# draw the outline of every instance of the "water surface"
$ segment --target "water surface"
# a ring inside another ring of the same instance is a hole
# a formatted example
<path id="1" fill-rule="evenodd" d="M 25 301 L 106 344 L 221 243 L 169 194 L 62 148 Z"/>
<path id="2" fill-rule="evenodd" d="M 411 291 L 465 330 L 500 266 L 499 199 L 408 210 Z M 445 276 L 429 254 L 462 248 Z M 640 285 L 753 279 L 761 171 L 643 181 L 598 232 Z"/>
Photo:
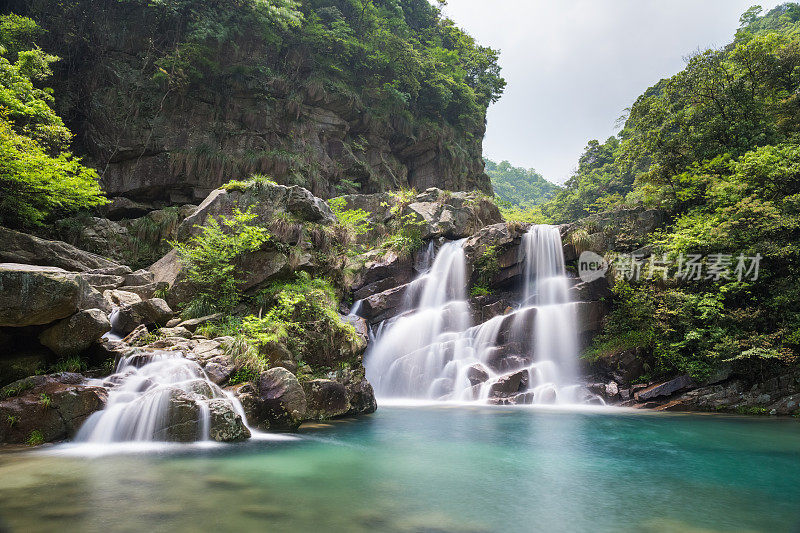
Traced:
<path id="1" fill-rule="evenodd" d="M 441 406 L 382 407 L 372 416 L 306 428 L 294 439 L 252 441 L 236 445 L 155 449 L 137 453 L 86 455 L 103 448 L 52 447 L 38 452 L 0 453 L 0 522 L 12 531 L 294 531 L 595 531 L 765 531 L 797 531 L 800 520 L 800 424 L 796 420 L 634 413 L 611 410 L 595 412 L 550 411 L 526 408 Z"/>

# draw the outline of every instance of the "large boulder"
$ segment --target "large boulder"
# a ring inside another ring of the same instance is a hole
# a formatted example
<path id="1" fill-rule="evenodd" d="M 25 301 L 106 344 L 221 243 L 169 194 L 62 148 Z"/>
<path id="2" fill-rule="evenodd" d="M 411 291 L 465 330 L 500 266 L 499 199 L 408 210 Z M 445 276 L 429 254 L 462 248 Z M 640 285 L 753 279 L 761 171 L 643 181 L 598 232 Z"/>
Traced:
<path id="1" fill-rule="evenodd" d="M 413 278 L 414 272 L 411 259 L 392 250 L 384 253 L 378 253 L 368 258 L 361 270 L 359 280 L 354 286 L 353 296 L 355 300 L 361 300 L 373 295 L 410 282 Z"/>
<path id="2" fill-rule="evenodd" d="M 173 313 L 165 300 L 158 298 L 154 298 L 122 306 L 113 317 L 112 325 L 114 330 L 124 335 L 131 333 L 137 326 L 142 325 L 164 325 L 173 317 Z"/>
<path id="3" fill-rule="evenodd" d="M 102 387 L 87 385 L 79 374 L 63 373 L 61 374 L 34 376 L 20 380 L 0 389 L 0 443 L 37 443 L 39 436 L 42 442 L 51 442 L 72 437 L 91 414 L 104 408 L 107 400 L 107 390 Z"/>
<path id="4" fill-rule="evenodd" d="M 405 294 L 409 284 L 406 284 L 372 295 L 364 299 L 358 315 L 363 317 L 371 323 L 375 324 L 399 314 L 402 310 L 402 305 L 405 300 Z"/>
<path id="5" fill-rule="evenodd" d="M 516 394 L 527 390 L 529 381 L 529 371 L 524 369 L 498 378 L 495 382 L 490 385 L 489 394 L 489 398 L 494 398 L 515 396 Z"/>
<path id="6" fill-rule="evenodd" d="M 682 375 L 671 380 L 653 385 L 639 391 L 634 394 L 635 399 L 640 402 L 644 402 L 655 398 L 669 396 L 681 390 L 692 387 L 695 384 L 689 375 Z"/>
<path id="7" fill-rule="evenodd" d="M 34 236 L 0 227 L 0 262 L 15 263 L 56 267 L 75 272 L 83 272 L 97 269 L 115 267 L 120 266 L 100 256 L 84 251 L 64 242 L 42 239 Z"/>
<path id="8" fill-rule="evenodd" d="M 56 267 L 39 266 L 20 264 L 1 263 L 0 268 L 0 326 L 21 327 L 25 326 L 47 324 L 66 317 L 81 309 L 97 307 L 109 309 L 108 305 L 100 294 L 90 286 L 78 275 Z"/>
<path id="9" fill-rule="evenodd" d="M 39 336 L 40 342 L 58 355 L 66 357 L 80 354 L 91 347 L 93 343 L 111 329 L 111 325 L 105 312 L 99 309 L 88 309 L 74 314 L 42 332 Z"/>
<path id="10" fill-rule="evenodd" d="M 306 418 L 320 420 L 328 419 L 343 415 L 349 412 L 351 408 L 348 397 L 348 393 L 344 384 L 328 379 L 316 379 L 303 382 L 302 386 L 305 394 L 307 405 L 306 414 Z"/>
<path id="11" fill-rule="evenodd" d="M 261 373 L 253 383 L 239 389 L 239 398 L 246 413 L 248 421 L 260 429 L 295 429 L 306 418 L 307 402 L 303 388 L 293 374 L 283 367 L 275 367 Z"/>
<path id="12" fill-rule="evenodd" d="M 153 389 L 135 401 L 148 403 L 154 401 L 152 396 L 161 396 L 158 402 L 165 407 L 164 416 L 158 420 L 158 426 L 154 428 L 153 436 L 156 441 L 183 442 L 193 442 L 202 438 L 202 411 L 195 395 L 173 387 L 167 391 L 159 389 Z"/>

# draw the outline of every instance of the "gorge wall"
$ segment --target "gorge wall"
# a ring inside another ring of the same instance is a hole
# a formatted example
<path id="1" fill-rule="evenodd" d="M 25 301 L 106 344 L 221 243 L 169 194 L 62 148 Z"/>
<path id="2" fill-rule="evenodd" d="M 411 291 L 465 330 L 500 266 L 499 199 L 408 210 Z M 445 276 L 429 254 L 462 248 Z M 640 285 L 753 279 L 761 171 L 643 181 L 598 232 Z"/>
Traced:
<path id="1" fill-rule="evenodd" d="M 54 65 L 53 85 L 57 111 L 76 134 L 74 149 L 99 171 L 107 195 L 174 204 L 197 203 L 223 183 L 261 172 L 286 185 L 298 184 L 325 198 L 349 192 L 374 192 L 405 187 L 492 191 L 480 152 L 487 106 L 503 89 L 494 51 L 475 45 L 471 38 L 444 20 L 437 10 L 424 1 L 403 1 L 392 11 L 383 2 L 365 3 L 363 11 L 346 2 L 239 2 L 221 7 L 214 2 L 77 1 L 57 3 L 11 1 L 11 11 L 33 18 L 44 29 L 39 45 L 62 59 Z M 445 65 L 437 63 L 437 54 L 449 54 Z"/>

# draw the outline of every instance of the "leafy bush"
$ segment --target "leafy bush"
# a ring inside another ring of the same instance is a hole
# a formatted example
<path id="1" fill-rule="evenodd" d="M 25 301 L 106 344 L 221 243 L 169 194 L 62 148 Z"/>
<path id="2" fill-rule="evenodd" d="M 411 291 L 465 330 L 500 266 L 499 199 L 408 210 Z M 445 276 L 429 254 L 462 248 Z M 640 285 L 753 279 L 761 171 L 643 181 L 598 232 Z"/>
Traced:
<path id="1" fill-rule="evenodd" d="M 370 214 L 362 209 L 346 209 L 346 200 L 342 197 L 337 197 L 328 200 L 328 204 L 336 217 L 340 225 L 353 235 L 358 236 L 367 233 L 370 229 L 371 225 L 369 221 Z"/>
<path id="2" fill-rule="evenodd" d="M 235 261 L 243 254 L 259 250 L 270 238 L 267 228 L 249 224 L 257 215 L 249 211 L 243 212 L 237 209 L 231 217 L 222 216 L 217 219 L 210 217 L 199 233 L 184 243 L 173 243 L 176 249 L 187 279 L 196 289 L 196 295 L 183 311 L 186 317 L 204 316 L 213 312 L 230 312 L 241 300 L 241 273 L 237 273 Z"/>

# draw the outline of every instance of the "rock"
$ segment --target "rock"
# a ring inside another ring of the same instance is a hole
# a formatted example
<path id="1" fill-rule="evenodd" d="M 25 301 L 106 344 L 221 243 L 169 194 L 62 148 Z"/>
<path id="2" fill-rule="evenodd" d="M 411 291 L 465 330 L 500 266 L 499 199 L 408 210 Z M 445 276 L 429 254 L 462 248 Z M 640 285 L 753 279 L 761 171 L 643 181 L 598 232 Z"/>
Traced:
<path id="1" fill-rule="evenodd" d="M 40 432 L 44 442 L 50 442 L 72 437 L 89 416 L 96 411 L 104 408 L 107 400 L 107 391 L 102 387 L 83 385 L 83 377 L 78 374 L 63 373 L 43 376 L 35 376 L 18 381 L 0 390 L 0 421 L 0 443 L 25 443 L 34 431 Z"/>
<path id="2" fill-rule="evenodd" d="M 669 381 L 653 385 L 634 393 L 634 397 L 637 402 L 643 402 L 664 396 L 669 396 L 680 390 L 693 386 L 693 382 L 690 376 L 686 375 L 682 375 Z"/>
<path id="3" fill-rule="evenodd" d="M 367 379 L 363 377 L 363 370 L 362 373 L 351 372 L 351 375 L 344 380 L 350 406 L 350 410 L 345 415 L 356 415 L 367 414 L 375 412 L 377 408 L 377 404 L 372 386 Z"/>
<path id="4" fill-rule="evenodd" d="M 360 315 L 373 324 L 378 323 L 399 314 L 402 309 L 405 293 L 408 285 L 402 285 L 368 297 L 362 301 Z"/>
<path id="5" fill-rule="evenodd" d="M 501 377 L 494 383 L 490 385 L 489 394 L 489 398 L 506 397 L 512 396 L 519 392 L 525 392 L 528 386 L 529 376 L 528 370 L 521 370 Z"/>
<path id="6" fill-rule="evenodd" d="M 124 285 L 129 286 L 135 286 L 148 285 L 154 282 L 155 278 L 153 273 L 145 269 L 141 269 L 136 271 L 129 274 L 125 275 L 124 280 Z"/>
<path id="7" fill-rule="evenodd" d="M 480 363 L 476 363 L 467 368 L 467 378 L 472 386 L 474 386 L 485 382 L 489 379 L 489 375 L 488 370 L 485 366 Z"/>
<path id="8" fill-rule="evenodd" d="M 80 311 L 42 332 L 39 336 L 39 341 L 59 356 L 66 357 L 80 354 L 86 350 L 106 333 L 111 330 L 111 325 L 105 312 L 98 309 L 91 309 Z"/>
<path id="9" fill-rule="evenodd" d="M 110 203 L 100 209 L 105 216 L 112 220 L 129 219 L 138 218 L 143 216 L 154 209 L 152 205 L 136 202 L 125 197 L 119 196 L 111 198 Z"/>
<path id="10" fill-rule="evenodd" d="M 602 320 L 605 315 L 605 307 L 603 303 L 598 301 L 590 301 L 588 302 L 578 302 L 575 304 L 577 316 L 578 333 L 596 333 L 600 331 L 602 327 Z"/>
<path id="11" fill-rule="evenodd" d="M 307 404 L 305 394 L 302 387 L 295 376 L 285 368 L 275 367 L 261 373 L 251 387 L 240 389 L 240 400 L 246 412 L 248 421 L 260 429 L 295 429 L 302 421 L 306 415 Z"/>
<path id="12" fill-rule="evenodd" d="M 153 298 L 158 291 L 162 291 L 168 289 L 168 284 L 164 282 L 154 282 L 149 284 L 132 286 L 126 285 L 120 288 L 124 291 L 135 294 L 142 299 L 146 299 Z"/>
<path id="13" fill-rule="evenodd" d="M 130 345 L 135 345 L 148 336 L 149 334 L 148 328 L 143 324 L 139 325 L 132 331 L 126 336 L 124 337 L 123 342 Z"/>
<path id="14" fill-rule="evenodd" d="M 214 440 L 220 442 L 232 442 L 244 440 L 250 438 L 251 434 L 245 425 L 240 415 L 236 413 L 229 399 L 223 398 L 216 398 L 208 401 L 207 403 L 209 410 L 210 421 L 209 426 L 209 437 Z"/>
<path id="15" fill-rule="evenodd" d="M 246 186 L 239 190 L 216 189 L 210 193 L 193 214 L 183 221 L 177 231 L 178 241 L 186 241 L 190 236 L 198 234 L 201 227 L 212 217 L 231 216 L 236 208 L 245 211 L 249 208 L 256 216 L 252 223 L 268 226 L 274 219 L 277 213 L 288 213 L 304 221 L 331 224 L 335 223 L 336 219 L 327 204 L 307 190 L 298 186 L 286 186 L 263 182 L 256 185 Z"/>
<path id="16" fill-rule="evenodd" d="M 604 390 L 604 397 L 611 399 L 615 399 L 619 394 L 619 389 L 617 383 L 612 381 L 605 385 Z"/>
<path id="17" fill-rule="evenodd" d="M 202 438 L 202 432 L 201 409 L 193 395 L 177 388 L 171 388 L 167 390 L 153 388 L 135 401 L 148 403 L 157 402 L 162 405 L 166 400 L 165 417 L 159 421 L 159 426 L 153 429 L 154 440 L 173 442 L 193 442 Z M 158 401 L 152 396 L 161 397 Z"/>
<path id="18" fill-rule="evenodd" d="M 375 294 L 410 282 L 414 276 L 411 259 L 392 251 L 381 254 L 367 261 L 361 271 L 359 281 L 355 286 L 355 290 L 353 294 L 354 299 L 361 300 Z"/>
<path id="19" fill-rule="evenodd" d="M 203 369 L 209 379 L 215 384 L 220 385 L 224 383 L 228 380 L 235 370 L 235 365 L 231 362 L 229 357 L 225 355 L 221 355 L 212 358 L 207 362 Z"/>
<path id="20" fill-rule="evenodd" d="M 422 223 L 422 237 L 426 239 L 437 237 L 444 237 L 450 239 L 455 239 L 467 237 L 485 226 L 502 222 L 502 216 L 494 203 L 482 194 L 471 192 L 445 192 L 435 188 L 430 188 L 416 197 L 416 201 L 409 204 L 402 209 L 401 216 L 413 216 Z"/>
<path id="21" fill-rule="evenodd" d="M 31 325 L 47 324 L 71 315 L 79 309 L 81 301 L 89 286 L 78 277 L 59 268 L 18 264 L 2 263 L 0 267 L 0 326 L 8 326 L 19 327 Z"/>
<path id="22" fill-rule="evenodd" d="M 571 287 L 569 291 L 569 298 L 573 301 L 596 301 L 611 296 L 612 294 L 608 281 L 604 276 L 590 282 L 580 282 Z"/>
<path id="23" fill-rule="evenodd" d="M 15 263 L 55 267 L 74 272 L 82 272 L 104 268 L 113 268 L 120 265 L 92 253 L 86 252 L 64 242 L 47 240 L 30 235 L 0 227 L 0 263 Z"/>
<path id="24" fill-rule="evenodd" d="M 800 394 L 795 394 L 783 398 L 780 400 L 768 406 L 768 412 L 773 415 L 800 415 Z"/>
<path id="25" fill-rule="evenodd" d="M 307 403 L 306 418 L 310 419 L 321 420 L 333 418 L 348 413 L 351 407 L 348 398 L 347 390 L 343 384 L 338 382 L 327 379 L 315 379 L 302 383 Z"/>
<path id="26" fill-rule="evenodd" d="M 131 332 L 138 326 L 143 324 L 148 326 L 165 324 L 174 314 L 165 301 L 159 298 L 153 298 L 151 299 L 142 301 L 120 307 L 112 322 L 114 330 L 126 335 Z"/>
<path id="27" fill-rule="evenodd" d="M 105 274 L 87 273 L 82 273 L 81 276 L 86 282 L 97 290 L 102 292 L 106 290 L 115 289 L 124 283 L 124 278 L 121 276 Z"/>
<path id="28" fill-rule="evenodd" d="M 173 325 L 182 327 L 188 330 L 193 333 L 197 330 L 198 327 L 207 323 L 212 322 L 223 319 L 223 314 L 219 313 L 214 314 L 192 319 L 181 321 Z"/>
<path id="29" fill-rule="evenodd" d="M 137 294 L 123 290 L 117 289 L 115 290 L 107 290 L 103 292 L 103 297 L 114 305 L 119 307 L 133 304 L 141 302 L 142 298 Z"/>
<path id="30" fill-rule="evenodd" d="M 172 328 L 163 327 L 158 329 L 157 332 L 160 336 L 165 337 L 177 337 L 184 338 L 188 339 L 192 337 L 192 333 L 187 329 L 181 326 L 177 326 Z"/>

